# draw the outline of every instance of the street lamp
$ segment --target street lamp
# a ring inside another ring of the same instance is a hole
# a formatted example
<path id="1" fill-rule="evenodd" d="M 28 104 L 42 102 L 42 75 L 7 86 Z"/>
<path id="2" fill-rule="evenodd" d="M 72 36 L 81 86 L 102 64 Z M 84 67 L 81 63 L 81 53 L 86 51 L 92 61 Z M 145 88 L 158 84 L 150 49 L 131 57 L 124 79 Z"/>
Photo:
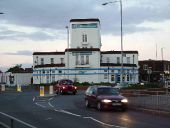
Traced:
<path id="1" fill-rule="evenodd" d="M 122 0 L 118 0 L 118 1 L 107 2 L 102 4 L 104 6 L 108 4 L 113 3 L 119 2 L 120 4 L 120 26 L 121 28 L 120 27 L 121 31 L 121 76 L 120 83 L 122 87 L 123 83 L 123 28 L 122 23 L 123 25 L 122 12 Z"/>
<path id="2" fill-rule="evenodd" d="M 67 68 L 67 77 L 69 80 L 69 27 L 68 26 L 64 27 L 67 29 L 67 53 L 68 51 L 67 58 L 67 65 L 68 63 Z"/>

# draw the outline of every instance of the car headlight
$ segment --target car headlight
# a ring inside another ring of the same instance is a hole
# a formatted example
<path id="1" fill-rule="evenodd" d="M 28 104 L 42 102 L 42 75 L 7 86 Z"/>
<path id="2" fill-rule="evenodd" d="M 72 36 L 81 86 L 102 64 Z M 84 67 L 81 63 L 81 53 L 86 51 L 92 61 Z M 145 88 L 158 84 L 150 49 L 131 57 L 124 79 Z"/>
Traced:
<path id="1" fill-rule="evenodd" d="M 102 101 L 102 102 L 107 103 L 113 102 L 111 100 L 105 99 L 103 100 Z"/>
<path id="2" fill-rule="evenodd" d="M 65 89 L 65 87 L 63 87 L 61 88 Z"/>
<path id="3" fill-rule="evenodd" d="M 126 99 L 122 99 L 121 102 L 126 103 L 129 101 Z"/>
<path id="4" fill-rule="evenodd" d="M 77 89 L 76 85 L 74 88 Z"/>

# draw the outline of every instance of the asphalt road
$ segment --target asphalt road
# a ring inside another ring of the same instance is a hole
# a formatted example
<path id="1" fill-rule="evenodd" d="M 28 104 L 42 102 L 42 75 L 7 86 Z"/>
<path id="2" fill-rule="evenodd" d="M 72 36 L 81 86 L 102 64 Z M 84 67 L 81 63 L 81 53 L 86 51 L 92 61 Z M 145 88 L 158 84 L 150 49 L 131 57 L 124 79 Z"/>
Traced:
<path id="1" fill-rule="evenodd" d="M 83 92 L 80 92 L 76 95 L 57 95 L 53 97 L 49 97 L 41 98 L 38 97 L 38 92 L 22 92 L 20 93 L 0 93 L 0 121 L 9 125 L 10 124 L 10 120 L 1 114 L 5 114 L 14 118 L 20 121 L 21 123 L 14 121 L 14 128 L 72 128 L 128 128 L 170 128 L 170 124 L 169 122 L 170 118 L 162 116 L 129 109 L 127 112 L 115 111 L 104 111 L 102 112 L 98 111 L 94 108 L 86 109 L 84 103 L 83 96 Z M 23 125 L 23 123 L 29 126 Z"/>

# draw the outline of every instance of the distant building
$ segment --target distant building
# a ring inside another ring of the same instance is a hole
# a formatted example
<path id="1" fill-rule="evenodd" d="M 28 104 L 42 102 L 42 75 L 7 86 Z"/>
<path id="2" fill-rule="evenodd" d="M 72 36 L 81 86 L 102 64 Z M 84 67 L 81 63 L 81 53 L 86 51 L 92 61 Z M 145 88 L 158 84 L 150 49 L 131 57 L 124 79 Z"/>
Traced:
<path id="1" fill-rule="evenodd" d="M 101 51 L 101 42 L 100 27 L 100 23 L 99 19 L 70 19 L 70 25 L 69 29 L 70 33 L 70 48 L 65 49 L 65 51 L 61 52 L 33 52 L 33 84 L 50 83 L 56 81 L 63 78 L 68 78 L 74 81 L 81 82 L 91 82 L 96 83 L 105 82 L 116 83 L 120 83 L 121 79 L 121 51 Z M 124 83 L 138 83 L 138 51 L 123 51 L 123 75 L 122 79 Z"/>
<path id="2" fill-rule="evenodd" d="M 170 61 L 162 60 L 164 61 L 160 60 L 149 60 L 151 59 L 147 60 L 139 61 L 139 67 L 140 65 L 139 72 L 140 75 L 139 76 L 140 81 L 153 82 L 163 82 L 167 79 L 170 78 Z"/>
<path id="3" fill-rule="evenodd" d="M 13 86 L 20 85 L 20 86 L 24 85 L 28 85 L 32 84 L 33 79 L 32 76 L 33 71 L 32 68 L 25 68 L 27 69 L 23 69 L 15 72 L 10 72 L 0 73 L 0 83 L 3 83 L 9 86 Z"/>

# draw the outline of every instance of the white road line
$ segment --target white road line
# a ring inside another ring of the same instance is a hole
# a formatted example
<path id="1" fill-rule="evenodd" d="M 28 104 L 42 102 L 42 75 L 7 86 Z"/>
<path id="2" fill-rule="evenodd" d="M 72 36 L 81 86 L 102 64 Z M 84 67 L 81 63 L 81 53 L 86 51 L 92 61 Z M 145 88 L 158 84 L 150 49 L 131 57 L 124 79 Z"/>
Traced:
<path id="1" fill-rule="evenodd" d="M 35 100 L 35 96 L 33 99 L 33 103 Z"/>
<path id="2" fill-rule="evenodd" d="M 53 108 L 54 108 L 54 107 L 50 102 L 49 100 L 48 105 Z"/>
<path id="3" fill-rule="evenodd" d="M 1 114 L 12 119 L 25 125 L 31 128 L 38 128 L 34 126 L 25 122 L 14 117 L 5 113 L 1 112 L 0 113 Z"/>
<path id="4" fill-rule="evenodd" d="M 59 111 L 61 112 L 75 116 L 80 117 L 81 117 L 81 115 L 75 114 L 68 111 L 62 110 Z"/>
<path id="5" fill-rule="evenodd" d="M 98 120 L 92 117 L 82 117 L 85 119 L 90 119 L 94 121 L 103 125 L 105 125 L 110 127 L 123 128 L 127 128 L 125 127 L 119 126 L 105 123 Z"/>
<path id="6" fill-rule="evenodd" d="M 41 108 L 46 108 L 46 106 L 44 106 L 36 102 L 35 104 L 38 106 L 43 107 Z"/>
<path id="7" fill-rule="evenodd" d="M 50 107 L 51 106 L 53 108 L 55 107 L 51 104 L 50 100 L 51 101 L 53 98 L 54 97 L 50 98 L 48 103 Z"/>

